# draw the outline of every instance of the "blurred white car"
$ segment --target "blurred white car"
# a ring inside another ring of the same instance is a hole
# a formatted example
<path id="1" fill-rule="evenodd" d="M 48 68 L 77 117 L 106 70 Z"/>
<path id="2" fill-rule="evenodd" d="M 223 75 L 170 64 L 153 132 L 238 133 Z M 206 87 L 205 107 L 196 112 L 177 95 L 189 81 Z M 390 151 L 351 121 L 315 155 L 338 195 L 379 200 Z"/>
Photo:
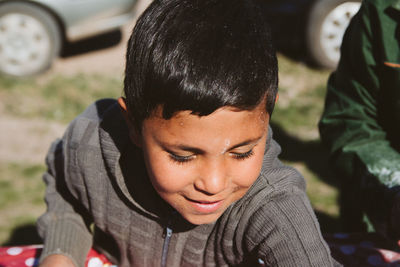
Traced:
<path id="1" fill-rule="evenodd" d="M 133 19 L 136 0 L 0 0 L 0 73 L 20 77 L 38 74 L 48 69 L 59 54 L 65 41 L 73 42 L 117 29 Z"/>
<path id="2" fill-rule="evenodd" d="M 358 11 L 361 4 L 361 0 L 264 0 L 264 14 L 271 24 L 274 38 L 278 48 L 285 48 L 291 50 L 305 52 L 316 66 L 332 69 L 335 69 L 340 57 L 340 48 L 342 41 L 343 35 L 351 19 Z"/>
<path id="3" fill-rule="evenodd" d="M 361 0 L 320 0 L 315 2 L 311 10 L 308 18 L 307 39 L 307 46 L 311 57 L 317 64 L 323 67 L 334 69 L 337 65 L 340 58 L 340 49 L 344 33 L 353 16 L 357 13 L 361 5 Z"/>

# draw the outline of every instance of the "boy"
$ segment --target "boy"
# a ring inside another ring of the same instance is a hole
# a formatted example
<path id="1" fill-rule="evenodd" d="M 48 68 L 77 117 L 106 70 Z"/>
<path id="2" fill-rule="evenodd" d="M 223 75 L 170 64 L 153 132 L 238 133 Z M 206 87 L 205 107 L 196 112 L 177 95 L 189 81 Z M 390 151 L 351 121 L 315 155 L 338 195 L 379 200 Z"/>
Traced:
<path id="1" fill-rule="evenodd" d="M 259 263 L 271 266 L 331 266 L 336 264 L 320 234 L 319 226 L 306 197 L 304 179 L 294 169 L 283 166 L 277 158 L 281 148 L 274 142 L 268 124 L 275 103 L 277 90 L 277 61 L 263 17 L 254 1 L 233 0 L 163 0 L 153 2 L 138 21 L 128 44 L 124 89 L 125 98 L 98 101 L 72 122 L 62 140 L 53 145 L 47 158 L 49 169 L 44 178 L 48 185 L 46 196 L 49 211 L 38 220 L 38 228 L 45 241 L 41 262 L 42 266 L 83 266 L 87 251 L 93 245 L 121 266 L 254 266 Z"/>

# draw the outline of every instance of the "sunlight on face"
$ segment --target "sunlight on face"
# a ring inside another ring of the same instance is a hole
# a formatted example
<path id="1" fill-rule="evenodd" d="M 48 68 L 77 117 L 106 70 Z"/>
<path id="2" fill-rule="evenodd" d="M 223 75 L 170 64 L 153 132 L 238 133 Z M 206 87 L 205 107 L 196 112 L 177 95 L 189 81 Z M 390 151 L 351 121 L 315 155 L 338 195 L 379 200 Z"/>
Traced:
<path id="1" fill-rule="evenodd" d="M 188 222 L 195 224 L 205 224 L 213 222 L 219 218 L 229 205 L 242 197 L 257 178 L 260 173 L 268 130 L 269 116 L 265 109 L 265 101 L 249 112 L 228 107 L 224 107 L 207 116 L 192 115 L 189 111 L 181 111 L 168 120 L 161 118 L 161 109 L 157 110 L 153 116 L 143 122 L 140 144 L 143 150 L 147 169 L 150 179 L 155 189 L 161 197 L 180 213 Z"/>

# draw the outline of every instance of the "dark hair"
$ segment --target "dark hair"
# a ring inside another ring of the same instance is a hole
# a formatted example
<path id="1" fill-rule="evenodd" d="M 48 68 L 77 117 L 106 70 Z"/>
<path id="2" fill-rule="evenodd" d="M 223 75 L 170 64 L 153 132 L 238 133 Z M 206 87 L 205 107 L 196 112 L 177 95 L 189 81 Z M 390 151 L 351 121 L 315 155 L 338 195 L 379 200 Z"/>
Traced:
<path id="1" fill-rule="evenodd" d="M 200 116 L 207 115 L 224 106 L 230 106 L 244 110 L 251 110 L 267 97 L 266 111 L 271 115 L 274 107 L 278 84 L 278 67 L 275 51 L 272 44 L 269 28 L 258 4 L 258 0 L 154 0 L 138 20 L 129 41 L 127 50 L 124 89 L 128 110 L 136 127 L 141 127 L 143 120 L 149 117 L 158 106 L 162 106 L 163 118 L 169 119 L 178 111 L 189 110 Z"/>

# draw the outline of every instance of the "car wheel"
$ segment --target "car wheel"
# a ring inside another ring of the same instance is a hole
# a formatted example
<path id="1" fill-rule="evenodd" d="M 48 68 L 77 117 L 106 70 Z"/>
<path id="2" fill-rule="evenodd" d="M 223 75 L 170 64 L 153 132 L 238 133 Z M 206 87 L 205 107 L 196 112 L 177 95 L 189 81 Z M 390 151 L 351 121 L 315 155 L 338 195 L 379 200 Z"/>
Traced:
<path id="1" fill-rule="evenodd" d="M 58 25 L 53 17 L 44 10 L 31 4 L 8 2 L 0 5 L 0 72 L 8 75 L 20 77 L 34 75 L 42 72 L 48 69 L 55 57 L 59 55 L 61 44 L 61 35 Z"/>
<path id="2" fill-rule="evenodd" d="M 361 4 L 361 0 L 317 0 L 313 6 L 310 12 L 307 30 L 307 46 L 311 59 L 319 66 L 331 69 L 336 68 L 340 57 L 340 47 L 344 33 L 352 17 L 356 14 L 359 9 Z"/>

